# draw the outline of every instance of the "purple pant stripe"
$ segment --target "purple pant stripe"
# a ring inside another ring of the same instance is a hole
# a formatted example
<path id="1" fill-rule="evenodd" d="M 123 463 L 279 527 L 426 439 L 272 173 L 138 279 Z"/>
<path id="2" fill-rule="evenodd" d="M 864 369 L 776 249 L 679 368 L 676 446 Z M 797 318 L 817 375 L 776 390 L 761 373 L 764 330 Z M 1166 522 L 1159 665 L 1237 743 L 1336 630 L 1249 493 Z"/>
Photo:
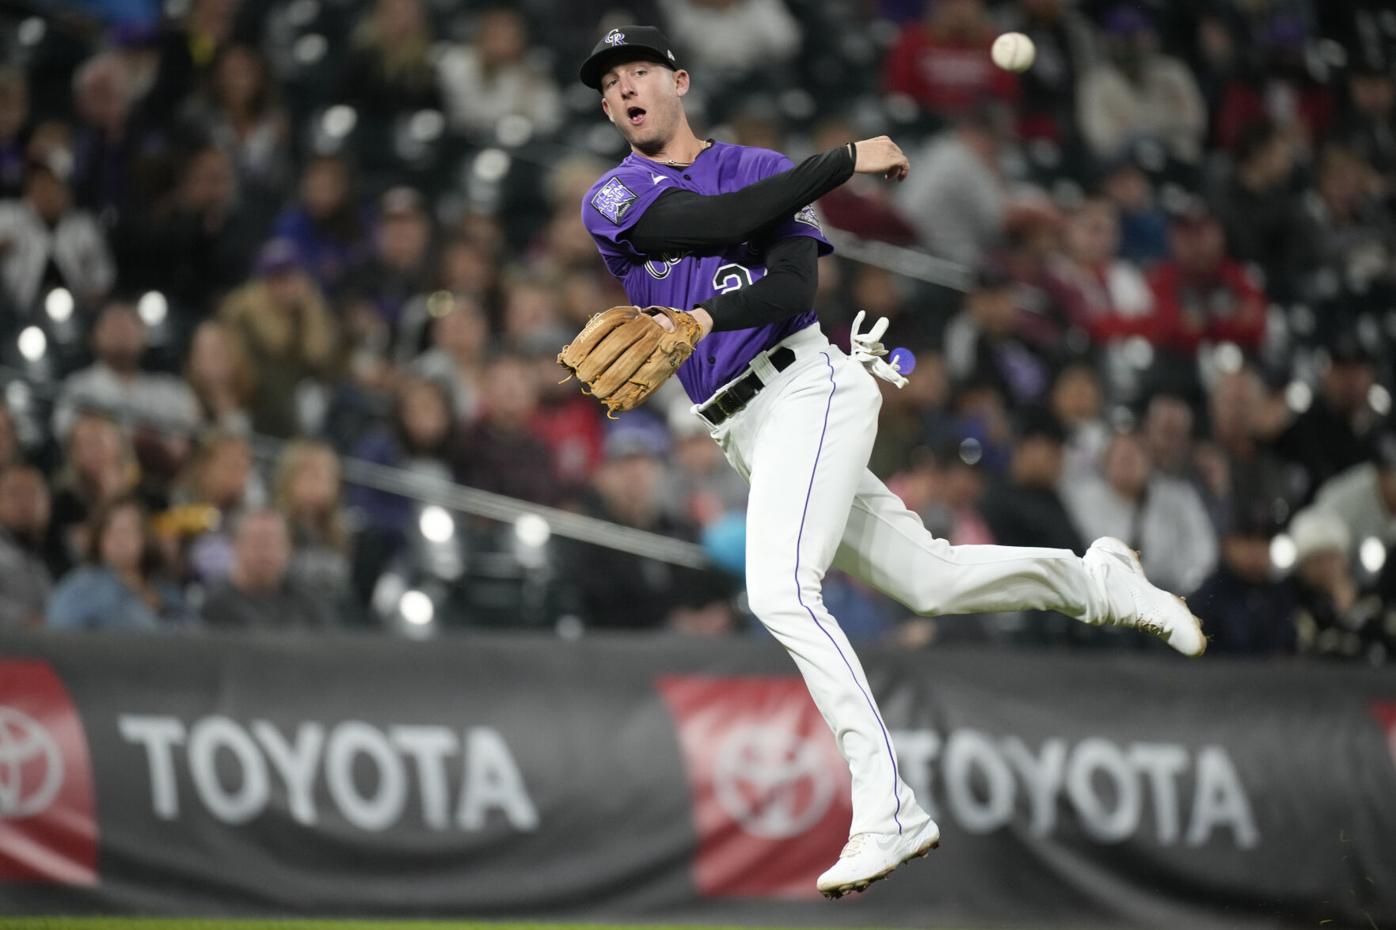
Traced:
<path id="1" fill-rule="evenodd" d="M 831 389 L 826 408 L 815 460 L 813 465 L 797 538 L 794 578 L 797 601 L 807 612 L 814 623 L 826 636 L 844 663 L 855 685 L 864 697 L 881 732 L 893 769 L 893 781 L 892 790 L 896 807 L 894 817 L 900 836 L 903 832 L 900 820 L 900 800 L 897 786 L 899 779 L 896 756 L 890 741 L 890 737 L 871 697 L 863 687 L 846 656 L 830 632 L 819 621 L 812 609 L 804 602 L 799 579 L 800 551 L 804 527 L 812 492 L 813 483 L 827 430 L 828 420 L 836 387 L 832 365 L 828 353 L 822 353 L 829 370 Z"/>

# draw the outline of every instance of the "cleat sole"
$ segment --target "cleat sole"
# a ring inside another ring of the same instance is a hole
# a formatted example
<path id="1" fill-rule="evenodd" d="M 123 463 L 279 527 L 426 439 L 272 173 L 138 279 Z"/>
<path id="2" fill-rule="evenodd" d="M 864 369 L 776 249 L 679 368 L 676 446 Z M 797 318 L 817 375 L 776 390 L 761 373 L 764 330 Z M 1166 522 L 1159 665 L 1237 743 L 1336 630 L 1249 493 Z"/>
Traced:
<path id="1" fill-rule="evenodd" d="M 871 885 L 886 878 L 900 866 L 914 859 L 923 858 L 940 846 L 938 839 L 923 846 L 910 854 L 898 863 L 867 879 L 837 887 L 828 891 L 821 892 L 824 897 L 829 900 L 837 900 L 849 894 L 863 892 Z"/>

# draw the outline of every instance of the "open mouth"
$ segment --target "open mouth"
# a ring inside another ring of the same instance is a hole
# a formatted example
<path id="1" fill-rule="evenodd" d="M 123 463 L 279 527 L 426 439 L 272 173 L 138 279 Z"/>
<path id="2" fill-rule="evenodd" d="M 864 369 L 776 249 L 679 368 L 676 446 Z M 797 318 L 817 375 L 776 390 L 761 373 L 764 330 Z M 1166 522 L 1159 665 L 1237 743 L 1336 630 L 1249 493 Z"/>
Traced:
<path id="1" fill-rule="evenodd" d="M 627 109 L 627 116 L 629 123 L 633 126 L 637 126 L 642 125 L 645 119 L 646 112 L 643 108 L 636 106 L 632 106 Z"/>

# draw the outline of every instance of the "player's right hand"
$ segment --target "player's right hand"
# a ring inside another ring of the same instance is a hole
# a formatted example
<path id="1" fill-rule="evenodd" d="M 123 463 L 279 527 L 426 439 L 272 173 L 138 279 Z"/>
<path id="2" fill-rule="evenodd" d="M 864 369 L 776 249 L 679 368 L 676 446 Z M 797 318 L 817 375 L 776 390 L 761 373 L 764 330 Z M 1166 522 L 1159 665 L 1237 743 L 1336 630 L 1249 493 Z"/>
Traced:
<path id="1" fill-rule="evenodd" d="M 901 181 L 905 179 L 909 171 L 909 161 L 898 145 L 884 135 L 856 142 L 855 173 L 880 175 L 889 180 Z"/>

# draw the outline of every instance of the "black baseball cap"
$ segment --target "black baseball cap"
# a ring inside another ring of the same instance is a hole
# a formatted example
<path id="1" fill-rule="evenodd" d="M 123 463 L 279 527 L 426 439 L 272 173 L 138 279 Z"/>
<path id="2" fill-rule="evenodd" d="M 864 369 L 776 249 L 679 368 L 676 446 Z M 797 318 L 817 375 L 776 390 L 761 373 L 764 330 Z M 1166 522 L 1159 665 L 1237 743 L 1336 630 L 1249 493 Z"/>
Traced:
<path id="1" fill-rule="evenodd" d="M 673 70 L 679 69 L 669 41 L 657 28 L 637 25 L 625 25 L 612 28 L 605 33 L 595 46 L 592 53 L 580 68 L 579 77 L 583 84 L 599 91 L 601 78 L 615 64 L 626 61 L 643 60 L 654 61 Z"/>
<path id="2" fill-rule="evenodd" d="M 1016 437 L 1020 442 L 1032 438 L 1043 438 L 1058 444 L 1064 444 L 1067 439 L 1067 433 L 1059 418 L 1044 406 L 1035 405 L 1021 409 L 1015 418 Z"/>

